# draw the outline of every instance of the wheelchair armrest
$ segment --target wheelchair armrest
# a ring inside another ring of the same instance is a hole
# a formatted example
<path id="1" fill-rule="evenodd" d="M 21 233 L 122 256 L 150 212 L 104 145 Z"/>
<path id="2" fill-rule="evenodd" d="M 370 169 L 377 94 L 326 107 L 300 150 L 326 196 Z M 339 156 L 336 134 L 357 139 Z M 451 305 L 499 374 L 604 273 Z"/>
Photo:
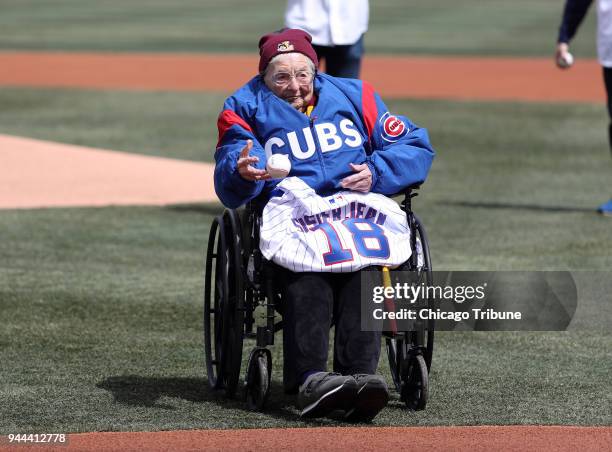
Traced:
<path id="1" fill-rule="evenodd" d="M 388 196 L 391 197 L 396 197 L 402 195 L 407 196 L 411 196 L 413 190 L 419 190 L 422 184 L 422 182 L 418 182 L 404 188 L 404 189 L 391 195 Z"/>
<path id="2" fill-rule="evenodd" d="M 403 195 L 403 199 L 400 204 L 405 212 L 410 217 L 412 209 L 411 203 L 411 199 L 419 194 L 412 192 L 421 188 L 422 181 L 415 183 L 410 185 L 406 187 L 402 190 L 391 196 L 391 197 L 395 197 Z"/>

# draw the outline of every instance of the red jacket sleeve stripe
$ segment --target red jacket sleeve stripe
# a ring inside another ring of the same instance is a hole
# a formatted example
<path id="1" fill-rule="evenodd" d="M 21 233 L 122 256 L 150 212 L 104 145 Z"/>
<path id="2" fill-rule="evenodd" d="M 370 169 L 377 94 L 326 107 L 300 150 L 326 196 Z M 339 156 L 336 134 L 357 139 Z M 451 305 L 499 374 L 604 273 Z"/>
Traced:
<path id="1" fill-rule="evenodd" d="M 238 125 L 248 131 L 252 133 L 252 128 L 239 116 L 232 110 L 227 109 L 221 112 L 218 118 L 218 122 L 217 123 L 219 136 L 217 146 L 218 147 L 228 129 L 235 125 Z"/>
<path id="2" fill-rule="evenodd" d="M 362 109 L 364 121 L 367 129 L 369 139 L 371 140 L 374 128 L 378 114 L 374 91 L 373 86 L 366 82 L 362 82 Z"/>

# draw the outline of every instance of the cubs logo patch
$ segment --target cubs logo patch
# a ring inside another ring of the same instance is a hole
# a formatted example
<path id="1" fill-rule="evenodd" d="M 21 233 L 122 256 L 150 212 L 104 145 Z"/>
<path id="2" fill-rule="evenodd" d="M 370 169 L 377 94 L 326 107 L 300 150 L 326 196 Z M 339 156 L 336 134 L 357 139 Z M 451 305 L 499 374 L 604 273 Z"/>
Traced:
<path id="1" fill-rule="evenodd" d="M 405 123 L 398 117 L 387 112 L 380 118 L 381 128 L 381 134 L 383 139 L 390 142 L 394 142 L 397 141 L 406 134 L 409 130 Z"/>
<path id="2" fill-rule="evenodd" d="M 292 51 L 294 50 L 294 48 L 293 44 L 289 41 L 283 41 L 279 43 L 277 47 L 277 51 L 283 52 Z"/>

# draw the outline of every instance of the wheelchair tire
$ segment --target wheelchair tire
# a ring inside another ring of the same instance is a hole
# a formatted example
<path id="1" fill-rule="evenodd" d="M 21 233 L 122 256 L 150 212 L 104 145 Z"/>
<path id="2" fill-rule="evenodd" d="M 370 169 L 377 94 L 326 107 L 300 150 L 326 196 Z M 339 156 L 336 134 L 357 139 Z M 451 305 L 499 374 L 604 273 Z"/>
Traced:
<path id="1" fill-rule="evenodd" d="M 204 316 L 204 337 L 205 359 L 209 386 L 213 389 L 221 389 L 224 385 L 225 376 L 224 371 L 225 367 L 224 362 L 227 345 L 227 333 L 226 329 L 227 319 L 227 300 L 228 286 L 227 273 L 221 269 L 225 268 L 226 242 L 224 229 L 220 226 L 223 220 L 218 216 L 212 222 L 209 235 L 205 265 Z"/>
<path id="2" fill-rule="evenodd" d="M 402 379 L 400 391 L 400 398 L 405 404 L 408 409 L 417 411 L 425 409 L 428 398 L 428 390 L 429 386 L 427 365 L 423 356 L 419 354 L 411 357 L 404 362 L 405 367 L 402 371 Z"/>
<path id="3" fill-rule="evenodd" d="M 391 337 L 386 337 L 386 348 L 390 371 L 395 388 L 400 394 L 401 399 L 405 402 L 408 408 L 416 410 L 424 409 L 426 403 L 428 391 L 428 374 L 431 367 L 434 346 L 435 324 L 434 320 L 428 320 L 424 330 L 412 331 L 404 331 Z M 427 286 L 433 285 L 433 277 L 430 252 L 426 232 L 418 217 L 412 213 L 416 238 L 421 243 L 422 259 L 422 264 L 418 266 L 418 259 L 410 259 L 407 270 L 419 272 L 419 277 L 415 284 L 423 284 Z M 429 308 L 434 309 L 434 300 L 430 299 L 426 301 Z M 421 375 L 424 368 L 425 376 Z"/>
<path id="4" fill-rule="evenodd" d="M 225 210 L 222 219 L 227 245 L 225 259 L 226 265 L 224 269 L 228 285 L 226 304 L 227 312 L 225 316 L 226 344 L 223 362 L 224 366 L 223 377 L 227 397 L 233 397 L 237 390 L 240 378 L 240 371 L 242 360 L 245 314 L 245 302 L 244 275 L 242 249 L 242 239 L 239 216 L 236 210 Z"/>
<path id="5" fill-rule="evenodd" d="M 271 355 L 269 350 L 265 348 L 257 347 L 251 353 L 247 367 L 245 382 L 245 395 L 248 409 L 255 411 L 262 411 L 269 394 L 271 377 Z"/>
<path id="6" fill-rule="evenodd" d="M 425 281 L 428 286 L 433 285 L 433 273 L 428 238 L 424 226 L 418 217 L 414 215 L 416 229 L 417 235 L 421 242 L 421 246 L 423 253 L 423 270 L 425 273 Z M 435 330 L 435 320 L 429 320 L 427 327 L 427 334 L 422 337 L 420 342 L 424 347 L 423 354 L 427 367 L 428 371 L 430 371 L 433 357 Z M 429 300 L 429 308 L 434 309 L 434 300 Z"/>
<path id="7" fill-rule="evenodd" d="M 238 387 L 242 357 L 244 322 L 244 308 L 245 296 L 243 287 L 242 242 L 240 235 L 240 224 L 235 211 L 226 210 L 221 217 L 216 217 L 212 223 L 208 242 L 205 269 L 204 312 L 204 324 L 205 354 L 207 374 L 210 387 L 214 389 L 225 389 L 226 397 L 233 397 Z"/>

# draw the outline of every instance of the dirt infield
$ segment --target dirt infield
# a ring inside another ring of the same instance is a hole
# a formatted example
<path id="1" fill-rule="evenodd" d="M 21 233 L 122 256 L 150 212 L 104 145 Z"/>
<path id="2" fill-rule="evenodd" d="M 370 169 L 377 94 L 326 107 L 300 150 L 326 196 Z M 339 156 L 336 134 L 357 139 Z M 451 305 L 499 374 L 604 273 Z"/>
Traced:
<path id="1" fill-rule="evenodd" d="M 107 451 L 144 450 L 149 451 L 210 451 L 214 450 L 269 451 L 279 450 L 346 451 L 408 450 L 431 451 L 541 451 L 545 450 L 566 451 L 603 451 L 612 449 L 612 427 L 534 426 L 478 426 L 474 427 L 378 427 L 267 429 L 177 431 L 143 433 L 139 432 L 73 434 L 69 435 L 67 446 L 49 447 L 36 446 L 30 450 Z M 14 450 L 24 450 L 23 446 Z"/>
<path id="2" fill-rule="evenodd" d="M 555 68 L 552 59 L 524 58 L 366 56 L 364 61 L 363 78 L 371 82 L 383 96 L 469 100 L 535 101 L 556 102 L 604 102 L 605 97 L 600 66 L 595 60 L 579 60 L 572 69 L 564 71 Z M 256 73 L 257 57 L 253 55 L 159 54 L 92 54 L 84 53 L 0 52 L 0 85 L 153 90 L 202 90 L 233 91 Z"/>
<path id="3" fill-rule="evenodd" d="M 26 208 L 122 205 L 157 205 L 213 201 L 217 200 L 212 185 L 213 165 L 96 149 L 4 135 L 0 135 L 0 166 L 2 173 L 0 180 L 0 208 Z"/>

